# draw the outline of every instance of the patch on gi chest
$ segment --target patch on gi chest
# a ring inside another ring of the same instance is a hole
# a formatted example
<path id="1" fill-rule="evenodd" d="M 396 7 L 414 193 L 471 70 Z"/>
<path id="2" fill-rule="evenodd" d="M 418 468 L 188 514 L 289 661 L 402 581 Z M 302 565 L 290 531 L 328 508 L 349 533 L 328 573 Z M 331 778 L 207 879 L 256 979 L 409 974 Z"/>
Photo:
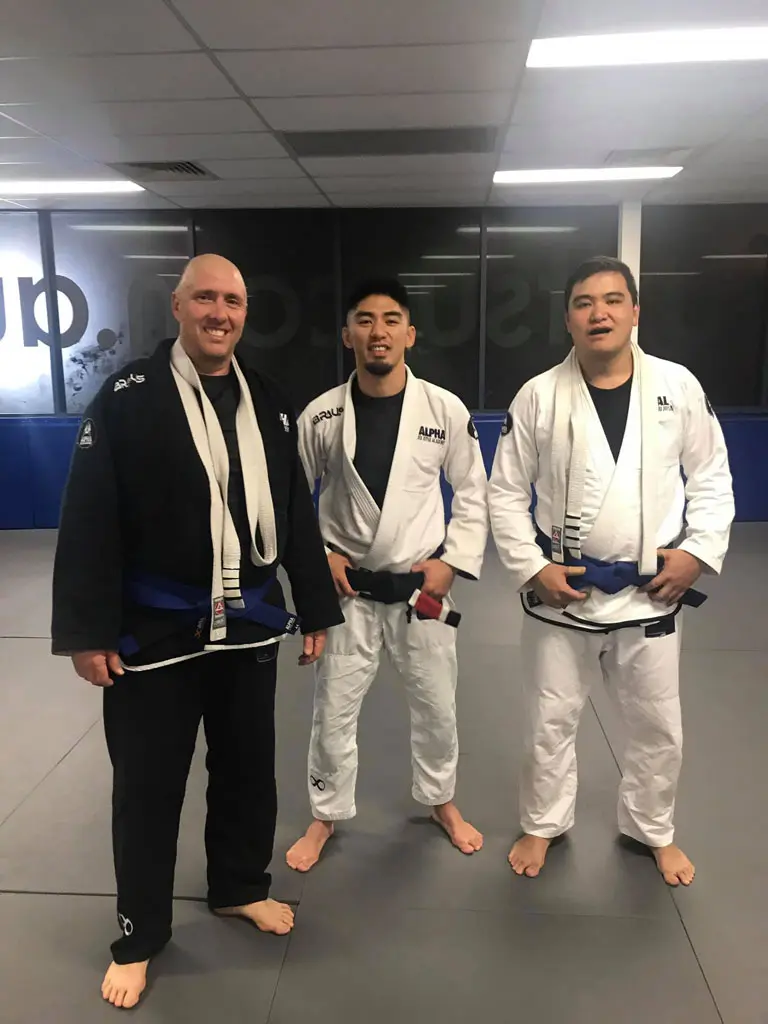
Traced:
<path id="1" fill-rule="evenodd" d="M 511 412 L 508 411 L 506 415 L 505 421 L 501 428 L 501 432 L 502 436 L 506 436 L 511 432 L 513 424 L 512 416 Z"/>
<path id="2" fill-rule="evenodd" d="M 426 426 L 422 425 L 419 429 L 418 436 L 419 441 L 444 445 L 446 441 L 446 431 L 442 428 L 431 426 Z"/>
<path id="3" fill-rule="evenodd" d="M 82 421 L 76 440 L 76 446 L 82 450 L 87 450 L 91 449 L 95 446 L 97 434 L 95 424 L 92 419 L 88 418 Z"/>
<path id="4" fill-rule="evenodd" d="M 476 427 L 473 420 L 470 415 L 468 422 L 467 429 L 469 436 L 475 440 L 479 439 Z"/>

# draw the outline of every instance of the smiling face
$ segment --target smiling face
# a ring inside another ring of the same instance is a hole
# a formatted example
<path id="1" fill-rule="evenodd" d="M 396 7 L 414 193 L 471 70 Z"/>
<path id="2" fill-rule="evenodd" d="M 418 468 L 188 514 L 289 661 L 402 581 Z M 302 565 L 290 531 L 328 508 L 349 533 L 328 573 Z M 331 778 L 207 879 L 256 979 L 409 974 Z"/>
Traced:
<path id="1" fill-rule="evenodd" d="M 389 375 L 395 368 L 403 364 L 406 350 L 413 346 L 416 335 L 415 328 L 411 325 L 408 311 L 395 300 L 385 295 L 370 295 L 362 300 L 349 312 L 343 334 L 344 345 L 354 352 L 358 372 L 365 371 L 373 376 L 381 377 Z"/>
<path id="2" fill-rule="evenodd" d="M 639 307 L 634 304 L 624 277 L 620 272 L 601 272 L 576 283 L 571 294 L 566 315 L 566 327 L 572 337 L 577 357 L 611 359 L 630 346 L 633 328 L 638 325 Z"/>
<path id="3" fill-rule="evenodd" d="M 180 325 L 180 339 L 182 345 L 199 372 L 206 374 L 227 372 L 234 350 L 242 335 L 247 313 L 247 298 L 245 285 L 238 269 L 233 264 L 219 256 L 205 255 L 190 261 L 173 296 L 172 305 L 173 314 Z"/>

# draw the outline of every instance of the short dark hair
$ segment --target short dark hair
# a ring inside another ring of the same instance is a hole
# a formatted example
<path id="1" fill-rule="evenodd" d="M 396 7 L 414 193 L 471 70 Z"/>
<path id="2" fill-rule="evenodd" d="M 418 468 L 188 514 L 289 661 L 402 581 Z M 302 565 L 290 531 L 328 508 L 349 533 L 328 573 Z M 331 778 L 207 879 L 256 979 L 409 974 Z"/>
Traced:
<path id="1" fill-rule="evenodd" d="M 599 273 L 619 273 L 624 277 L 634 307 L 638 305 L 638 288 L 633 274 L 629 267 L 617 258 L 602 256 L 596 256 L 584 262 L 576 268 L 570 276 L 566 284 L 564 297 L 566 312 L 568 309 L 572 293 L 576 285 Z"/>
<path id="2" fill-rule="evenodd" d="M 394 301 L 410 314 L 409 297 L 406 288 L 395 278 L 373 278 L 359 282 L 352 291 L 349 296 L 346 307 L 347 315 L 357 309 L 360 304 L 367 298 L 374 295 L 384 296 Z"/>

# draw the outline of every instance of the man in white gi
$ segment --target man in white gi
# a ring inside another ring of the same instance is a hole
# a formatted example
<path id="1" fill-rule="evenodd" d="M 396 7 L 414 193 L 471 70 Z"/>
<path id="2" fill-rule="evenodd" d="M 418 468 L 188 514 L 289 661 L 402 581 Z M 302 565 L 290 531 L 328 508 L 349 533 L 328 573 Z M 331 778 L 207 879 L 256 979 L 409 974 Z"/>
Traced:
<path id="1" fill-rule="evenodd" d="M 455 612 L 448 596 L 456 573 L 478 579 L 487 540 L 487 481 L 475 429 L 468 410 L 454 394 L 413 376 L 405 363 L 405 352 L 415 343 L 416 331 L 410 321 L 407 292 L 398 281 L 367 281 L 350 298 L 343 341 L 355 354 L 356 370 L 347 383 L 315 399 L 299 418 L 299 449 L 311 485 L 320 478 L 319 520 L 333 577 L 342 600 L 345 623 L 330 630 L 326 655 L 317 664 L 313 723 L 308 762 L 308 788 L 314 820 L 306 833 L 287 853 L 288 865 L 307 872 L 316 862 L 337 821 L 350 819 L 356 814 L 357 722 L 362 702 L 377 672 L 384 649 L 403 677 L 410 709 L 414 799 L 427 807 L 458 849 L 469 855 L 482 848 L 482 835 L 463 818 L 453 801 L 458 755 L 455 704 L 457 676 Z M 446 526 L 440 482 L 441 469 L 454 492 L 450 523 Z"/>
<path id="2" fill-rule="evenodd" d="M 627 734 L 618 810 L 620 832 L 650 847 L 667 884 L 691 884 L 695 867 L 673 841 L 675 796 L 683 753 L 678 679 L 680 612 L 682 604 L 697 605 L 704 597 L 691 589 L 701 572 L 720 573 L 735 508 L 723 434 L 700 384 L 685 367 L 644 354 L 631 339 L 639 314 L 637 288 L 629 267 L 612 258 L 596 258 L 577 268 L 566 286 L 566 324 L 574 345 L 565 362 L 527 382 L 512 402 L 497 448 L 489 489 L 491 525 L 500 557 L 520 591 L 524 613 L 522 641 L 526 735 L 520 790 L 522 837 L 513 846 L 508 860 L 518 875 L 538 876 L 552 839 L 573 827 L 577 784 L 575 741 L 579 718 L 588 696 L 589 674 L 597 668 L 617 700 Z"/>

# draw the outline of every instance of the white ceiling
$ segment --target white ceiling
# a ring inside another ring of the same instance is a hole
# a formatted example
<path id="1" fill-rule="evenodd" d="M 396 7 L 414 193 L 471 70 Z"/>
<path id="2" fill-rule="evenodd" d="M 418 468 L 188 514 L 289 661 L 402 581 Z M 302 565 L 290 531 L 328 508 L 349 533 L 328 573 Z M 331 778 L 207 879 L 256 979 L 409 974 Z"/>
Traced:
<path id="1" fill-rule="evenodd" d="M 5 13 L 0 41 L 0 198 L 3 179 L 117 178 L 113 163 L 166 160 L 197 162 L 219 179 L 147 184 L 149 193 L 120 199 L 15 200 L 19 206 L 69 208 L 257 207 L 615 203 L 631 197 L 660 202 L 768 202 L 768 63 L 584 69 L 524 69 L 529 44 L 534 37 L 695 26 L 768 24 L 768 0 L 583 0 L 325 0 L 132 0 L 123 6 L 96 0 L 25 0 Z M 497 127 L 497 152 L 477 153 L 296 158 L 280 132 L 458 128 Z M 603 165 L 616 150 L 685 150 L 685 171 L 671 182 L 624 185 L 493 188 L 494 169 Z"/>

